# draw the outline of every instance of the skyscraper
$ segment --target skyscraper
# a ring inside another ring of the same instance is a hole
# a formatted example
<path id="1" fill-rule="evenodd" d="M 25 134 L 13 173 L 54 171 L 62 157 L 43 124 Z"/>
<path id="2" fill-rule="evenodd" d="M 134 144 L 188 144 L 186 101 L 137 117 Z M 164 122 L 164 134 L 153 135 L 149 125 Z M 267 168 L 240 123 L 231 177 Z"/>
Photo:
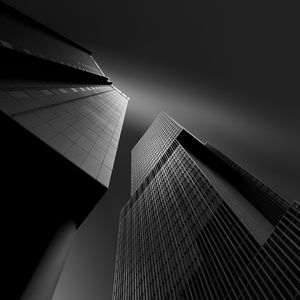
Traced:
<path id="1" fill-rule="evenodd" d="M 3 240 L 5 259 L 2 269 L 8 281 L 7 290 L 2 292 L 12 299 L 19 299 L 25 288 L 24 299 L 51 299 L 58 279 L 62 270 L 75 231 L 108 189 L 128 101 L 128 97 L 115 88 L 100 68 L 90 51 L 0 1 L 0 109 L 1 133 L 1 185 L 2 211 L 7 218 L 2 218 Z"/>
<path id="2" fill-rule="evenodd" d="M 201 142 L 167 115 L 162 112 L 132 150 L 131 198 L 120 212 L 120 217 L 113 292 L 113 299 L 254 299 L 297 299 L 300 295 L 300 251 L 300 206 L 298 202 L 289 203 L 210 144 Z"/>

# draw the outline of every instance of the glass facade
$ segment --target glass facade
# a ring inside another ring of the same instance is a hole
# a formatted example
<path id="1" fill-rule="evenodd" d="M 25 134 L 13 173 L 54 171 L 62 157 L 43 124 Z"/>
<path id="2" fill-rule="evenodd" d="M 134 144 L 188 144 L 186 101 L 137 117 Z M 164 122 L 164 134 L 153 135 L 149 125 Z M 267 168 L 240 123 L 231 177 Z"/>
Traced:
<path id="1" fill-rule="evenodd" d="M 0 101 L 0 110 L 28 130 L 107 188 L 108 187 L 127 106 L 128 97 L 114 87 L 102 71 L 89 50 L 18 11 L 4 3 L 0 3 L 0 56 L 1 60 Z"/>
<path id="2" fill-rule="evenodd" d="M 120 213 L 120 218 L 113 293 L 113 299 L 290 299 L 299 298 L 300 262 L 299 258 L 300 240 L 300 206 L 296 203 L 290 204 L 210 145 L 200 143 L 218 163 L 219 156 L 230 168 L 241 172 L 245 185 L 240 189 L 244 196 L 272 225 L 272 230 L 262 245 L 250 227 L 246 227 L 241 215 L 235 213 L 231 204 L 219 192 L 205 173 L 206 168 L 201 169 L 180 137 L 184 129 L 165 114 L 161 113 L 132 151 L 132 166 L 133 180 L 140 185 L 134 187 L 132 196 Z M 254 200 L 271 201 L 260 206 Z M 264 211 L 264 206 L 269 206 L 269 212 Z M 251 187 L 253 191 L 242 191 Z M 142 163 L 144 155 L 146 163 Z"/>
<path id="3" fill-rule="evenodd" d="M 111 81 L 105 76 L 89 50 L 18 11 L 4 2 L 0 2 L 0 84 L 1 166 L 2 210 L 6 216 L 6 223 L 3 231 L 5 260 L 2 270 L 6 277 L 14 281 L 14 289 L 8 288 L 2 293 L 9 294 L 12 299 L 34 300 L 51 299 L 68 254 L 76 230 L 92 210 L 108 189 L 129 98 L 112 85 Z"/>
<path id="4" fill-rule="evenodd" d="M 142 138 L 132 150 L 132 162 L 131 167 L 132 171 L 131 173 L 132 177 L 131 182 L 131 194 L 135 194 L 134 193 L 155 166 L 159 160 L 164 154 L 174 140 L 178 136 L 182 129 L 178 124 L 174 122 L 164 114 L 160 114 L 157 119 L 157 121 L 152 124 L 149 129 Z"/>
<path id="5" fill-rule="evenodd" d="M 13 9 L 6 4 L 1 2 L 0 5 L 0 47 L 8 48 L 30 57 L 39 58 L 78 70 L 98 75 L 104 75 L 97 63 L 93 58 L 91 52 L 73 41 L 63 36 L 20 12 Z"/>
<path id="6" fill-rule="evenodd" d="M 128 100 L 110 86 L 51 86 L 43 85 L 38 87 L 30 85 L 16 88 L 12 88 L 6 87 L 0 90 L 0 109 L 11 117 L 17 122 L 54 149 L 104 185 L 108 187 L 126 110 Z"/>

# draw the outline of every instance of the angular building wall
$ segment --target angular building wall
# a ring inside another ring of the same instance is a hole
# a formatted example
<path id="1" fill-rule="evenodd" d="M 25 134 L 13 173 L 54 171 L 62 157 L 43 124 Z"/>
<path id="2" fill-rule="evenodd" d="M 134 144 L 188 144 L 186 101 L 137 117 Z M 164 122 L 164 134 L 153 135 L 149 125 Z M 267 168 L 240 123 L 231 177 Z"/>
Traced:
<path id="1" fill-rule="evenodd" d="M 71 40 L 47 27 L 17 10 L 0 1 L 0 46 L 8 50 L 14 50 L 15 57 L 21 57 L 23 54 L 27 59 L 34 58 L 45 63 L 49 62 L 75 70 L 82 71 L 81 74 L 88 73 L 105 77 L 96 61 L 93 59 L 92 52 Z M 17 76 L 16 72 L 10 72 L 7 67 L 5 75 L 12 75 Z M 16 67 L 12 61 L 7 62 L 14 71 Z M 2 74 L 4 66 L 2 60 Z M 1 48 L 1 53 L 5 50 Z M 43 74 L 38 74 L 40 78 Z M 24 65 L 26 63 L 23 59 Z"/>
<path id="2" fill-rule="evenodd" d="M 1 193 L 3 230 L 4 260 L 2 271 L 8 282 L 3 292 L 12 299 L 19 299 L 23 293 L 23 299 L 51 299 L 69 250 L 76 230 L 108 189 L 129 98 L 115 88 L 104 74 L 90 52 L 81 46 L 10 7 L 0 1 L 0 82 L 1 166 Z"/>
<path id="3" fill-rule="evenodd" d="M 161 113 L 147 131 L 132 151 L 132 196 L 120 213 L 120 218 L 113 293 L 113 299 L 236 299 L 240 298 L 253 299 L 295 299 L 299 296 L 300 270 L 299 251 L 300 207 L 297 202 L 289 203 L 210 145 L 202 143 L 186 131 L 166 114 Z"/>
<path id="4" fill-rule="evenodd" d="M 85 86 L 72 86 L 64 84 L 54 85 L 45 83 L 38 86 L 24 83 L 22 86 L 3 86 L 0 92 L 1 101 L 0 106 L 2 110 L 6 114 L 37 137 L 98 181 L 102 184 L 108 187 L 110 176 L 111 174 L 127 106 L 127 99 L 122 96 L 111 87 L 101 85 Z"/>

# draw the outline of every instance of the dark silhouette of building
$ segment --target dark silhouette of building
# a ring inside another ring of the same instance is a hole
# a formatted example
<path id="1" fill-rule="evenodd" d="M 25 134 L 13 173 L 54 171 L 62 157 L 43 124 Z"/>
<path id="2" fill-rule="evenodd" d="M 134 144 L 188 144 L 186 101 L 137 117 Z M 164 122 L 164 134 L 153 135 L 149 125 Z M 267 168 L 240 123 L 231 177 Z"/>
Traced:
<path id="1" fill-rule="evenodd" d="M 51 299 L 75 232 L 78 227 L 107 190 L 111 176 L 127 105 L 128 97 L 115 88 L 99 67 L 90 51 L 48 28 L 0 1 L 0 110 L 1 132 L 1 210 L 3 215 L 2 242 L 4 250 L 2 272 L 7 280 L 3 293 L 10 299 L 19 299 L 23 293 L 23 299 Z"/>
<path id="2" fill-rule="evenodd" d="M 289 203 L 211 145 L 201 142 L 164 113 L 161 113 L 132 150 L 132 181 L 131 198 L 121 211 L 120 217 L 113 292 L 113 299 L 295 299 L 299 298 L 300 278 L 300 206 L 298 202 Z"/>

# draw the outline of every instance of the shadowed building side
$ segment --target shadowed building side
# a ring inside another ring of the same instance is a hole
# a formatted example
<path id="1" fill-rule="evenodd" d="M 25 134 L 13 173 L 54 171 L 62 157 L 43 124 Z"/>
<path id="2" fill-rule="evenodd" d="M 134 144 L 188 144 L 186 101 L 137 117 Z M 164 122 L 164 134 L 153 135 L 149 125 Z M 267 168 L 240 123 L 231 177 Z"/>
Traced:
<path id="1" fill-rule="evenodd" d="M 113 299 L 238 299 L 242 297 L 248 299 L 296 299 L 299 295 L 300 278 L 299 243 L 300 205 L 296 202 L 290 203 L 271 190 L 211 145 L 202 143 L 168 116 L 162 112 L 156 119 L 132 151 L 132 196 L 120 213 L 120 218 L 113 293 Z"/>
<path id="2" fill-rule="evenodd" d="M 129 98 L 112 86 L 93 58 L 91 52 L 5 4 L 0 2 L 0 121 L 2 130 L 1 139 L 1 180 L 3 222 L 4 250 L 5 261 L 2 268 L 8 283 L 4 286 L 5 292 L 12 299 L 19 299 L 22 295 L 24 300 L 51 299 L 62 270 L 76 230 L 108 189 Z"/>

